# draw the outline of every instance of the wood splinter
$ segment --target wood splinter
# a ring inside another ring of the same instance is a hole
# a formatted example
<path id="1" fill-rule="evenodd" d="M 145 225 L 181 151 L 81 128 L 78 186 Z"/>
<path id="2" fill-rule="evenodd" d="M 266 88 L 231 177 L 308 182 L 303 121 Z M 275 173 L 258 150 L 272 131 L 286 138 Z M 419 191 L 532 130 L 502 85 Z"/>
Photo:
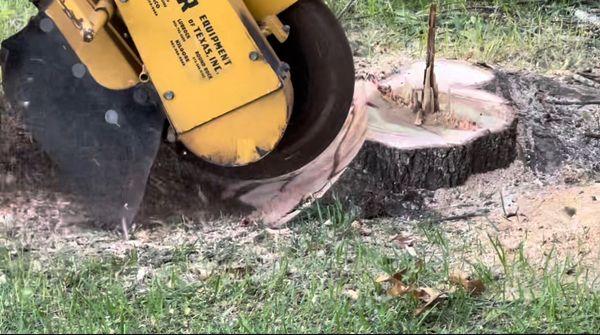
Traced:
<path id="1" fill-rule="evenodd" d="M 417 113 L 417 117 L 415 121 L 415 125 L 419 126 L 423 124 L 426 117 L 429 115 L 439 112 L 440 108 L 439 103 L 438 87 L 434 71 L 435 56 L 436 24 L 436 20 L 437 8 L 436 4 L 432 4 L 430 8 L 428 37 L 427 50 L 426 67 L 424 75 L 424 84 L 421 99 L 413 99 L 413 107 Z"/>

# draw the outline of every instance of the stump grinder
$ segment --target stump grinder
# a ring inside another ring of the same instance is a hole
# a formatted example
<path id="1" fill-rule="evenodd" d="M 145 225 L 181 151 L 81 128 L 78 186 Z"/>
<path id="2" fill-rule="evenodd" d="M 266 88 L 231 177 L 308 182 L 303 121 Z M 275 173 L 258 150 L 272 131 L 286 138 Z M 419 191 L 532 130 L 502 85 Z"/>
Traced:
<path id="1" fill-rule="evenodd" d="M 22 31 L 2 43 L 0 58 L 5 96 L 35 140 L 52 161 L 66 186 L 84 199 L 94 213 L 104 220 L 131 223 L 138 210 L 160 145 L 172 145 L 183 158 L 195 160 L 201 171 L 238 180 L 263 180 L 293 173 L 323 153 L 341 132 L 350 112 L 355 83 L 352 53 L 343 30 L 333 14 L 321 0 L 31 0 L 40 11 Z"/>

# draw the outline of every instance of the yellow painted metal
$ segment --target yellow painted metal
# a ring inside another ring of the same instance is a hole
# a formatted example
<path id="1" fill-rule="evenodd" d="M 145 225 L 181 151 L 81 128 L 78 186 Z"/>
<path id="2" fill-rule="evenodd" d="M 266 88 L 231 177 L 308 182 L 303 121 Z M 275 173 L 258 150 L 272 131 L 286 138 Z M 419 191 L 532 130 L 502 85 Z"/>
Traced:
<path id="1" fill-rule="evenodd" d="M 285 130 L 293 104 L 293 95 L 291 83 L 287 82 L 285 90 L 279 90 L 265 97 L 234 112 L 225 115 L 180 136 L 179 140 L 194 154 L 215 164 L 226 166 L 238 166 L 257 161 L 269 153 L 278 143 Z"/>
<path id="2" fill-rule="evenodd" d="M 139 83 L 139 76 L 142 66 L 136 55 L 126 45 L 112 26 L 106 25 L 96 33 L 94 40 L 89 43 L 84 42 L 81 31 L 82 27 L 74 22 L 80 20 L 79 15 L 91 15 L 94 9 L 86 0 L 71 0 L 70 4 L 77 3 L 81 13 L 75 14 L 67 9 L 65 0 L 58 0 L 51 3 L 46 12 L 67 40 L 72 48 L 95 80 L 101 85 L 109 89 L 120 90 L 132 87 Z"/>
<path id="3" fill-rule="evenodd" d="M 228 1 L 213 1 L 183 2 L 139 1 L 117 2 L 119 9 L 154 84 L 161 96 L 168 117 L 178 134 L 184 133 L 275 91 L 283 87 L 280 79 L 269 63 L 264 61 L 264 57 L 240 19 L 240 15 Z M 257 55 L 261 59 L 251 60 L 251 53 Z"/>
<path id="4" fill-rule="evenodd" d="M 190 1 L 182 2 L 140 1 L 116 2 L 122 17 L 127 25 L 153 83 L 161 95 L 166 114 L 182 142 L 195 154 L 213 163 L 228 166 L 245 165 L 256 161 L 272 151 L 281 138 L 287 125 L 291 103 L 284 87 L 284 81 L 277 71 L 281 64 L 263 36 L 255 20 L 241 0 L 220 0 L 216 1 Z"/>
<path id="5" fill-rule="evenodd" d="M 182 142 L 194 154 L 216 164 L 230 166 L 246 165 L 262 158 L 275 148 L 285 131 L 293 103 L 293 91 L 290 78 L 277 72 L 279 61 L 261 32 L 257 20 L 264 26 L 271 17 L 270 29 L 281 28 L 274 16 L 292 5 L 297 0 L 149 1 L 134 0 L 115 2 L 143 60 L 139 59 L 107 19 L 112 15 L 111 0 L 55 0 L 46 12 L 54 21 L 78 56 L 98 83 L 110 89 L 126 89 L 138 84 L 141 72 L 148 73 L 162 97 L 167 115 Z M 95 32 L 89 44 L 84 42 L 85 30 Z M 276 31 L 282 41 L 285 37 L 283 31 Z"/>
<path id="6" fill-rule="evenodd" d="M 271 15 L 275 15 L 279 14 L 291 6 L 299 0 L 243 0 L 248 8 L 257 21 L 259 22 L 263 20 L 267 17 Z"/>
<path id="7" fill-rule="evenodd" d="M 280 43 L 284 43 L 288 39 L 289 35 L 289 26 L 286 27 L 276 15 L 270 15 L 266 17 L 261 21 L 261 29 L 262 33 L 266 36 L 273 34 Z"/>

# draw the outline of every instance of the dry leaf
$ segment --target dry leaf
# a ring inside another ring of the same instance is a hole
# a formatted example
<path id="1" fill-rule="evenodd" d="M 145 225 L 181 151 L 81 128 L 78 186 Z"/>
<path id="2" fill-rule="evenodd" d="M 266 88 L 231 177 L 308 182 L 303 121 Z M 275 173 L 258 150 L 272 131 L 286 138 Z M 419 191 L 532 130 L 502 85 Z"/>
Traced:
<path id="1" fill-rule="evenodd" d="M 485 287 L 482 281 L 477 279 L 473 279 L 468 275 L 462 272 L 454 272 L 449 276 L 449 280 L 452 284 L 460 286 L 472 295 L 480 295 L 485 291 Z"/>
<path id="2" fill-rule="evenodd" d="M 407 270 L 403 270 L 391 276 L 385 274 L 381 275 L 376 278 L 375 282 L 380 283 L 388 282 L 392 285 L 386 292 L 388 296 L 395 297 L 399 297 L 406 294 L 411 292 L 412 288 L 410 286 L 406 286 L 402 281 L 404 275 Z"/>
<path id="3" fill-rule="evenodd" d="M 413 295 L 418 299 L 425 303 L 425 304 L 418 308 L 414 313 L 415 316 L 418 316 L 430 308 L 436 305 L 440 302 L 449 297 L 446 293 L 445 293 L 432 288 L 425 287 L 421 287 L 413 291 Z"/>
<path id="4" fill-rule="evenodd" d="M 380 274 L 375 280 L 376 283 L 381 283 L 390 281 L 392 277 L 386 274 Z"/>
<path id="5" fill-rule="evenodd" d="M 387 295 L 393 297 L 399 297 L 411 292 L 412 288 L 409 286 L 405 286 L 402 282 L 398 281 L 395 281 L 392 287 L 387 291 Z"/>
<path id="6" fill-rule="evenodd" d="M 375 282 L 379 283 L 395 281 L 400 281 L 404 278 L 403 277 L 406 272 L 406 270 L 401 270 L 403 271 L 398 272 L 391 276 L 387 274 L 382 274 L 378 276 L 375 280 Z"/>
<path id="7" fill-rule="evenodd" d="M 413 237 L 406 237 L 401 234 L 399 234 L 390 240 L 390 241 L 395 243 L 399 248 L 404 250 L 409 254 L 414 257 L 417 257 L 417 254 L 413 246 L 414 246 L 414 241 L 415 241 Z"/>

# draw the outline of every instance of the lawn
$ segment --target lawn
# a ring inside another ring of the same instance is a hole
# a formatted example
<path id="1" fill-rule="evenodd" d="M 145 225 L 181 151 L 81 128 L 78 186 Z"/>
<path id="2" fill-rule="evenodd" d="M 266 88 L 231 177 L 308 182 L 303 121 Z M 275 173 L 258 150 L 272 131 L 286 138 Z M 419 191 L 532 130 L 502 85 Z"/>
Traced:
<path id="1" fill-rule="evenodd" d="M 457 231 L 452 226 L 428 221 L 358 220 L 351 210 L 337 203 L 314 205 L 280 231 L 257 224 L 246 225 L 228 217 L 219 222 L 176 216 L 165 224 L 132 232 L 132 241 L 123 241 L 115 234 L 86 227 L 70 228 L 55 232 L 46 231 L 44 218 L 23 220 L 11 214 L 0 212 L 0 333 L 123 333 L 266 332 L 475 333 L 519 332 L 594 333 L 600 329 L 600 301 L 597 263 L 582 263 L 578 258 L 558 257 L 551 251 L 541 260 L 527 257 L 524 242 L 515 250 L 507 250 L 496 237 L 469 223 Z M 600 46 L 593 27 L 579 23 L 574 17 L 575 9 L 588 9 L 593 1 L 454 1 L 443 1 L 440 16 L 439 51 L 445 56 L 540 72 L 573 71 L 597 64 Z M 372 0 L 329 0 L 329 4 L 341 18 L 362 58 L 386 51 L 395 49 L 415 58 L 423 55 L 428 1 Z M 33 11 L 26 0 L 0 1 L 0 40 L 18 31 Z M 484 291 L 471 291 L 472 282 Z M 396 275 L 396 279 L 382 279 L 386 275 Z M 463 283 L 456 283 L 457 272 Z"/>
<path id="2" fill-rule="evenodd" d="M 504 68 L 523 69 L 546 73 L 572 69 L 583 69 L 597 64 L 597 60 L 600 56 L 600 27 L 587 24 L 577 18 L 583 12 L 600 10 L 600 6 L 596 1 L 552 0 L 490 0 L 484 1 L 462 0 L 438 1 L 438 29 L 437 48 L 440 55 L 449 58 L 466 59 L 475 62 L 485 62 L 500 65 Z M 367 56 L 382 49 L 401 49 L 405 55 L 422 57 L 425 51 L 429 0 L 328 0 L 332 8 L 338 13 L 354 40 L 361 46 L 360 50 Z"/>
<path id="3" fill-rule="evenodd" d="M 9 239 L 6 229 L 0 240 L 0 294 L 0 332 L 227 332 L 435 332 L 439 333 L 504 332 L 593 332 L 600 328 L 600 297 L 587 269 L 573 260 L 556 260 L 551 252 L 541 264 L 532 263 L 521 253 L 510 254 L 492 237 L 479 241 L 453 237 L 443 227 L 425 222 L 358 224 L 340 205 L 315 206 L 283 231 L 257 226 L 241 226 L 238 220 L 203 224 L 201 228 L 191 228 L 188 220 L 180 220 L 170 227 L 138 232 L 132 241 L 124 242 L 107 232 L 80 233 L 74 236 L 34 238 L 27 244 L 20 238 Z M 377 279 L 383 274 L 393 274 L 404 272 L 401 283 L 406 286 L 439 290 L 447 294 L 419 314 L 425 302 L 412 294 L 398 295 L 389 291 L 389 284 Z M 452 274 L 459 270 L 481 282 L 486 291 L 479 295 L 453 284 Z M 22 227 L 18 237 L 33 233 Z M 493 262 L 482 259 L 492 252 Z M 411 236 L 411 244 L 398 236 Z"/>

